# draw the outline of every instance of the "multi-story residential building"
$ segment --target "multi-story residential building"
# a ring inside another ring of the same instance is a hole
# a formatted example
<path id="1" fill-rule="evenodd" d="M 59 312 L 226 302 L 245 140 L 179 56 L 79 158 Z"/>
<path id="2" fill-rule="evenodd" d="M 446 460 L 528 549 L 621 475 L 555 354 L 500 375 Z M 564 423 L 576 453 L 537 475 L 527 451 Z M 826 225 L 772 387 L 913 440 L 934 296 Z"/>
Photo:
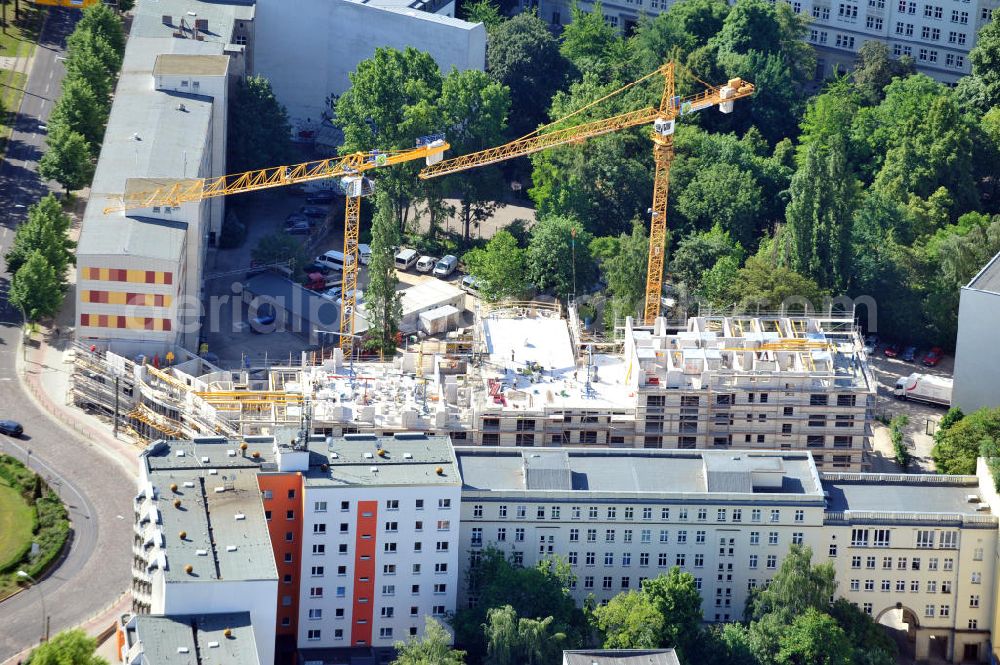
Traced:
<path id="1" fill-rule="evenodd" d="M 139 194 L 225 173 L 228 91 L 233 81 L 252 67 L 254 4 L 239 0 L 196 2 L 189 0 L 162 0 L 137 5 L 77 247 L 76 336 L 79 341 L 131 355 L 139 352 L 162 355 L 179 347 L 197 348 L 199 321 L 197 315 L 181 320 L 185 312 L 196 312 L 202 297 L 203 268 L 207 253 L 222 230 L 223 199 L 171 206 L 152 206 L 107 214 L 103 211 Z"/>
<path id="2" fill-rule="evenodd" d="M 906 625 L 918 659 L 937 657 L 953 662 L 987 660 L 999 611 L 996 596 L 1000 498 L 984 462 L 975 476 L 887 475 L 818 471 L 810 451 L 451 447 L 447 438 L 420 434 L 362 435 L 324 439 L 281 430 L 272 436 L 159 442 L 143 452 L 135 517 L 134 611 L 214 631 L 224 622 L 241 639 L 248 629 L 261 664 L 273 663 L 275 646 L 300 650 L 306 661 L 353 648 L 384 655 L 395 641 L 420 634 L 425 615 L 443 616 L 476 599 L 475 589 L 463 588 L 468 568 L 485 547 L 497 547 L 525 566 L 552 554 L 566 558 L 574 573 L 573 596 L 604 601 L 676 566 L 694 575 L 707 622 L 737 620 L 750 590 L 769 582 L 792 544 L 811 547 L 814 561 L 834 564 L 838 593 L 880 621 Z M 141 639 L 143 631 L 166 634 L 166 625 L 141 617 L 122 623 L 119 640 L 126 663 L 157 648 L 161 641 Z M 247 611 L 246 621 L 190 617 Z"/>
<path id="3" fill-rule="evenodd" d="M 191 665 L 206 665 L 223 662 L 244 665 L 261 665 L 249 612 L 165 616 L 135 615 L 122 617 L 117 628 L 117 643 L 120 660 L 125 665 L 145 665 L 149 663 L 183 663 Z"/>
<path id="4" fill-rule="evenodd" d="M 649 328 L 627 321 L 622 349 L 596 354 L 580 337 L 572 310 L 568 321 L 554 308 L 533 304 L 491 310 L 478 318 L 474 339 L 467 341 L 463 354 L 410 351 L 393 363 L 357 365 L 358 380 L 336 362 L 310 367 L 271 368 L 265 375 L 249 371 L 221 372 L 196 360 L 162 371 L 146 366 L 125 373 L 138 384 L 121 407 L 134 415 L 134 426 L 152 436 L 194 434 L 213 426 L 229 436 L 253 435 L 298 421 L 301 401 L 310 403 L 313 432 L 327 436 L 415 431 L 448 436 L 458 445 L 725 449 L 740 448 L 811 450 L 820 469 L 866 470 L 876 384 L 850 317 L 696 317 L 682 331 L 669 331 L 662 319 Z M 258 391 L 270 403 L 233 401 L 232 391 Z M 78 354 L 83 376 L 94 376 L 93 353 Z M 78 399 L 89 404 L 95 399 L 82 380 Z M 132 367 L 127 358 L 108 365 Z M 210 414 L 216 423 L 205 425 Z"/>
<path id="5" fill-rule="evenodd" d="M 812 547 L 815 562 L 833 562 L 838 583 L 837 593 L 878 619 L 891 612 L 900 613 L 915 643 L 918 660 L 931 654 L 955 662 L 987 659 L 993 622 L 997 536 L 996 497 L 991 476 L 982 468 L 979 476 L 940 476 L 819 473 L 808 452 L 617 450 L 573 449 L 521 450 L 459 448 L 456 455 L 463 480 L 461 549 L 473 555 L 463 561 L 459 581 L 482 548 L 496 546 L 527 567 L 552 553 L 566 558 L 576 577 L 572 592 L 580 603 L 590 595 L 600 603 L 676 566 L 693 575 L 703 600 L 702 610 L 708 622 L 740 619 L 749 591 L 768 582 L 793 543 Z M 461 589 L 459 603 L 477 603 L 475 589 Z"/>
<path id="6" fill-rule="evenodd" d="M 859 48 L 868 40 L 884 41 L 895 57 L 911 56 L 919 71 L 947 84 L 952 84 L 970 71 L 968 53 L 975 44 L 978 31 L 991 19 L 991 12 L 1000 5 L 996 0 L 960 0 L 948 3 L 920 2 L 913 0 L 785 0 L 795 13 L 809 19 L 807 41 L 817 49 L 817 79 L 853 69 Z M 635 29 L 641 16 L 654 16 L 668 10 L 675 0 L 612 0 L 601 3 L 606 22 L 628 33 Z M 538 7 L 539 16 L 556 27 L 568 24 L 572 18 L 570 0 L 539 0 L 523 4 Z M 581 10 L 592 11 L 593 2 L 579 2 Z"/>
<path id="7" fill-rule="evenodd" d="M 967 414 L 980 408 L 1000 406 L 1000 392 L 997 388 L 997 378 L 1000 374 L 1000 354 L 994 341 L 994 332 L 1000 323 L 1000 254 L 992 258 L 970 282 L 961 289 L 955 359 L 952 404 L 960 408 Z"/>

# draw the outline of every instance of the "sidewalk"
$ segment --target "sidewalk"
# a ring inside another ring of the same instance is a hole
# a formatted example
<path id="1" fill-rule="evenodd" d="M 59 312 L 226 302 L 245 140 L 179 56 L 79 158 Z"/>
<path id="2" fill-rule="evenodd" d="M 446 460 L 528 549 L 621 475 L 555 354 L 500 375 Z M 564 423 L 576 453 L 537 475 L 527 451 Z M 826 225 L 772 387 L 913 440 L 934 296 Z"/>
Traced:
<path id="1" fill-rule="evenodd" d="M 116 651 L 113 628 L 117 625 L 118 619 L 122 614 L 130 612 L 131 608 L 131 594 L 126 592 L 107 608 L 76 628 L 82 629 L 87 635 L 98 639 L 97 655 L 104 657 L 111 663 L 117 663 L 120 659 Z M 1 665 L 20 665 L 24 661 L 34 646 L 6 660 Z M 110 630 L 110 637 L 107 635 Z"/>

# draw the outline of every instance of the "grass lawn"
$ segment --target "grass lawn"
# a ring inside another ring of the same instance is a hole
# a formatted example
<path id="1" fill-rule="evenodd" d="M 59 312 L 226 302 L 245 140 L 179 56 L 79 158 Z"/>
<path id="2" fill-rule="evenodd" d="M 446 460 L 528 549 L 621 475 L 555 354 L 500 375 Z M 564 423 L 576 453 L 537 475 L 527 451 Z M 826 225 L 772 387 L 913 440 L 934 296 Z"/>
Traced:
<path id="1" fill-rule="evenodd" d="M 12 2 L 7 4 L 6 11 L 10 22 L 0 34 L 0 57 L 11 57 L 28 58 L 33 54 L 43 17 L 43 10 L 37 9 L 30 5 L 27 0 L 20 0 L 21 9 L 19 21 L 13 21 L 14 9 Z M 12 130 L 12 125 L 23 96 L 26 80 L 26 73 L 17 72 L 12 69 L 0 69 L 0 155 L 4 154 L 7 140 Z"/>
<path id="2" fill-rule="evenodd" d="M 25 543 L 30 541 L 32 536 L 32 509 L 24 500 L 16 489 L 11 487 L 5 479 L 0 478 L 0 569 L 13 562 L 14 558 L 22 555 Z"/>

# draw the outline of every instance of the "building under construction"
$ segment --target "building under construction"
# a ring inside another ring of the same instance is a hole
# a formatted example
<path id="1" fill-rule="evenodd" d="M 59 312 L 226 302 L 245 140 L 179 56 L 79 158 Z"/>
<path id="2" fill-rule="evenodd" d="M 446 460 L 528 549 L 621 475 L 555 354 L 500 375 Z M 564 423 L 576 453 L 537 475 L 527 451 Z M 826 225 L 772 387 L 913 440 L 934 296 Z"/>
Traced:
<path id="1" fill-rule="evenodd" d="M 565 316 L 559 305 L 527 302 L 484 306 L 468 335 L 446 340 L 427 340 L 386 362 L 345 364 L 339 352 L 294 366 L 222 370 L 197 357 L 162 368 L 148 362 L 134 362 L 101 350 L 77 349 L 72 399 L 79 405 L 114 414 L 116 377 L 119 421 L 141 439 L 180 438 L 219 434 L 231 437 L 272 434 L 278 427 L 309 422 L 314 433 L 332 436 L 361 432 L 387 435 L 405 430 L 448 435 L 458 444 L 510 446 L 583 446 L 712 449 L 811 449 L 820 468 L 867 469 L 876 386 L 860 338 L 849 315 L 822 317 L 766 316 L 690 318 L 684 330 L 668 330 L 664 319 L 643 327 L 628 319 L 619 344 L 595 344 L 585 340 L 572 308 Z"/>

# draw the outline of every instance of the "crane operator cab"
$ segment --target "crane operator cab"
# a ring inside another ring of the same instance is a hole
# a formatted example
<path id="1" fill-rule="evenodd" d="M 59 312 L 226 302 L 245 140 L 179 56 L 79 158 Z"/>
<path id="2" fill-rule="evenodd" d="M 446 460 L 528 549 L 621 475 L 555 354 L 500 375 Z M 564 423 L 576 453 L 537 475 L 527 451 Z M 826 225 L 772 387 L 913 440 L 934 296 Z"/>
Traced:
<path id="1" fill-rule="evenodd" d="M 671 119 L 666 119 L 658 118 L 654 120 L 654 132 L 660 136 L 671 136 L 674 132 L 675 120 Z"/>
<path id="2" fill-rule="evenodd" d="M 445 141 L 445 134 L 441 133 L 419 137 L 416 141 L 416 147 L 425 146 L 429 151 L 425 157 L 425 162 L 428 166 L 436 164 L 442 161 L 444 152 L 447 148 Z"/>

